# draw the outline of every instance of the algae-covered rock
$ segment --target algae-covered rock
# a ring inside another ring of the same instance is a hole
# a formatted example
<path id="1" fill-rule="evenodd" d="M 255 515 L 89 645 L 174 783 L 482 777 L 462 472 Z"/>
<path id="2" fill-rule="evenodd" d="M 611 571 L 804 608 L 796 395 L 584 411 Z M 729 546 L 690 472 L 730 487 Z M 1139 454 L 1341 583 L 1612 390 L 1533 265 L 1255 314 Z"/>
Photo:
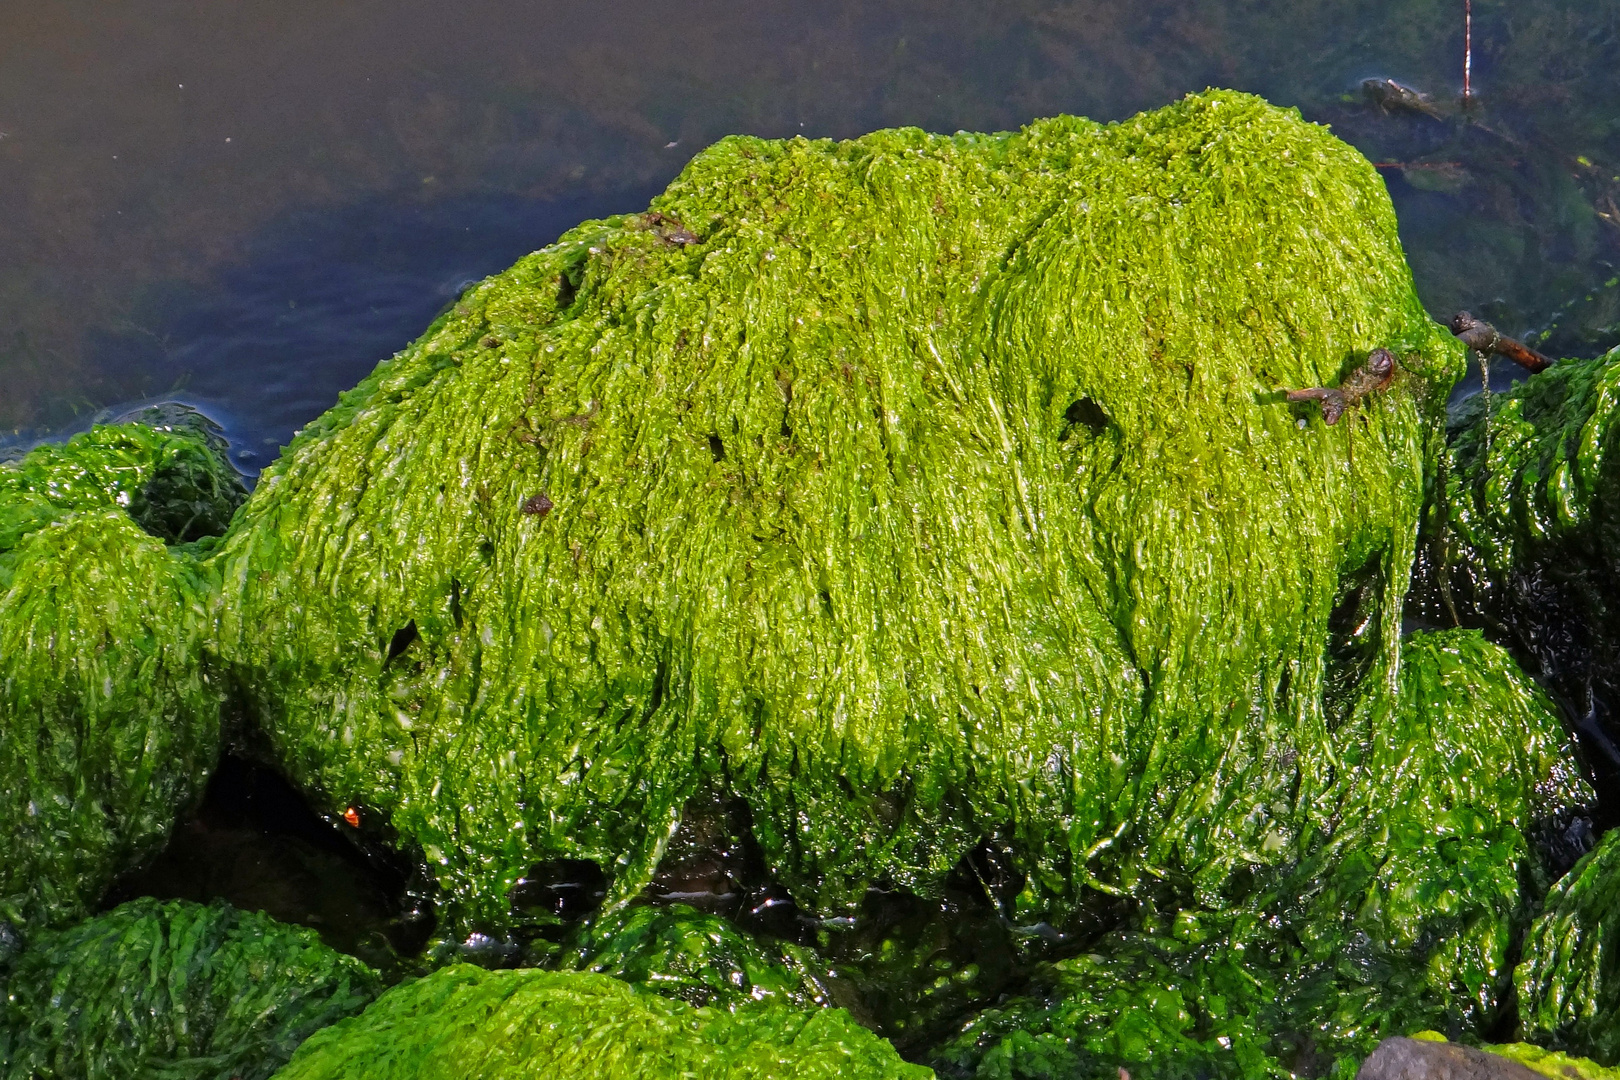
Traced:
<path id="1" fill-rule="evenodd" d="M 1521 1064 L 1538 1074 L 1556 1080 L 1620 1080 L 1620 1070 L 1605 1067 L 1590 1059 L 1570 1055 L 1527 1043 L 1486 1045 L 1485 1050 Z"/>
<path id="2" fill-rule="evenodd" d="M 1535 921 L 1524 945 L 1523 958 L 1515 972 L 1522 1037 L 1592 1058 L 1607 1065 L 1620 1064 L 1620 976 L 1612 957 L 1620 945 L 1620 832 L 1610 831 L 1600 845 L 1555 886 L 1545 901 L 1545 913 Z"/>
<path id="3" fill-rule="evenodd" d="M 139 415 L 142 421 L 95 427 L 60 444 L 42 444 L 18 461 L 0 464 L 0 553 L 14 549 L 27 533 L 72 513 L 104 509 L 122 509 L 145 530 L 169 543 L 187 542 L 223 533 L 233 513 L 247 495 L 241 479 L 224 458 L 224 445 L 208 420 L 193 410 L 173 406 L 148 409 Z"/>
<path id="4" fill-rule="evenodd" d="M 803 1011 L 776 1003 L 751 1003 L 729 1011 L 694 1007 L 651 994 L 604 975 L 517 970 L 493 972 L 457 964 L 386 993 L 364 1013 L 312 1037 L 277 1076 L 279 1080 L 659 1080 L 696 1076 L 718 1080 L 775 1080 L 780 1077 L 834 1080 L 925 1080 L 929 1070 L 905 1063 L 887 1043 L 858 1026 L 840 1009 Z"/>
<path id="5" fill-rule="evenodd" d="M 261 914 L 238 911 L 220 902 L 210 906 L 142 899 L 60 931 L 42 931 L 30 936 L 25 949 L 0 972 L 0 1076 L 8 1080 L 131 1080 L 157 1076 L 177 1080 L 263 1080 L 289 1059 L 298 1045 L 313 1032 L 362 1009 L 381 989 L 377 975 L 364 965 L 321 944 L 313 931 L 282 925 Z"/>
<path id="6" fill-rule="evenodd" d="M 220 692 L 205 668 L 217 582 L 189 549 L 164 543 L 193 537 L 200 523 L 223 527 L 231 506 L 230 470 L 201 437 L 180 426 L 163 430 L 135 424 L 94 429 L 59 446 L 41 446 L 20 461 L 0 466 L 0 829 L 9 840 L 0 868 L 0 914 L 9 919 L 62 921 L 83 914 L 119 872 L 152 850 L 183 805 L 200 792 L 218 751 Z"/>
<path id="7" fill-rule="evenodd" d="M 1119 1068 L 1151 1077 L 1249 1077 L 1328 1072 L 1348 1076 L 1379 1039 L 1425 1026 L 1478 1036 L 1500 1021 L 1515 935 L 1528 918 L 1538 864 L 1526 835 L 1549 813 L 1588 793 L 1573 772 L 1566 739 L 1551 704 L 1502 651 L 1471 631 L 1413 635 L 1403 646 L 1399 708 L 1357 718 L 1365 727 L 1357 758 L 1347 758 L 1341 825 L 1309 859 L 1263 874 L 1238 902 L 1218 909 L 1142 910 L 1133 928 L 1092 943 L 1092 952 L 1051 966 L 1042 995 L 988 1009 L 935 1053 L 941 1073 L 1003 1079 L 1052 1076 L 1115 1077 Z"/>
<path id="8" fill-rule="evenodd" d="M 1620 413 L 1620 353 L 1590 360 L 1564 360 L 1503 393 L 1475 397 L 1454 421 L 1440 490 L 1427 526 L 1423 560 L 1430 586 L 1420 595 L 1430 615 L 1448 620 L 1455 615 L 1481 624 L 1538 664 L 1539 671 L 1572 707 L 1587 760 L 1608 800 L 1620 779 L 1620 724 L 1612 712 L 1620 698 L 1620 642 L 1615 615 L 1620 599 L 1620 459 L 1612 433 Z M 1605 825 L 1620 821 L 1620 806 L 1605 805 Z"/>
<path id="9" fill-rule="evenodd" d="M 1005 835 L 1026 877 L 1013 916 L 1058 919 L 1100 894 L 1132 895 L 1168 878 L 1215 897 L 1235 871 L 1296 860 L 1333 829 L 1345 718 L 1360 697 L 1391 694 L 1428 432 L 1421 409 L 1456 377 L 1461 352 L 1418 305 L 1377 172 L 1325 130 L 1247 96 L 1213 91 L 1115 126 L 1062 117 L 996 136 L 890 131 L 843 143 L 730 138 L 699 155 L 647 214 L 591 222 L 470 291 L 414 345 L 384 363 L 268 469 L 225 543 L 223 650 L 283 765 L 335 812 L 352 805 L 421 850 L 440 878 L 450 929 L 511 927 L 510 891 L 536 861 L 588 858 L 608 872 L 610 908 L 641 890 L 688 798 L 743 798 L 770 869 L 810 911 L 849 913 L 872 882 L 926 894 L 989 832 Z M 1278 391 L 1336 382 L 1380 345 L 1400 357 L 1396 381 L 1332 428 Z"/>
<path id="10" fill-rule="evenodd" d="M 1529 1043 L 1485 1044 L 1478 1048 L 1454 1044 L 1435 1031 L 1416 1032 L 1409 1038 L 1395 1037 L 1385 1040 L 1357 1071 L 1357 1080 L 1418 1080 L 1431 1077 L 1441 1080 L 1454 1077 L 1458 1080 L 1533 1080 L 1537 1077 L 1548 1077 L 1554 1080 L 1620 1080 L 1620 1071 L 1606 1068 L 1590 1060 L 1547 1049 Z"/>

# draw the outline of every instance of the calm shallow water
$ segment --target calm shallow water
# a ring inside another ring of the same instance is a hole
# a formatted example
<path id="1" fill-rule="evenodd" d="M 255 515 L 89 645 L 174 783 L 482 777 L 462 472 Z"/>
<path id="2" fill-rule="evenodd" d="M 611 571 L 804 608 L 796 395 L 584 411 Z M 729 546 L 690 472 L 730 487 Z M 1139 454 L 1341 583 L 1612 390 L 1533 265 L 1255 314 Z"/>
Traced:
<path id="1" fill-rule="evenodd" d="M 946 0 L 803 4 L 715 0 L 663 5 L 634 0 L 592 10 L 553 2 L 372 0 L 211 5 L 198 0 L 156 0 L 135 10 L 71 0 L 45 5 L 0 1 L 0 450 L 84 426 L 102 409 L 165 396 L 194 402 L 225 424 L 239 466 L 250 473 L 375 364 L 417 335 L 466 283 L 501 269 L 582 218 L 641 208 L 699 149 L 728 132 L 841 137 L 906 123 L 937 131 L 1005 129 L 1058 111 L 1114 120 L 1212 84 L 1259 92 L 1333 128 L 1384 167 L 1422 296 L 1437 317 L 1465 306 L 1559 354 L 1592 354 L 1620 340 L 1620 3 L 1585 0 L 1474 2 L 1474 109 L 1460 114 L 1464 6 L 1457 2 L 965 2 Z M 1360 92 L 1362 79 L 1390 76 L 1433 95 L 1440 118 L 1380 110 Z"/>

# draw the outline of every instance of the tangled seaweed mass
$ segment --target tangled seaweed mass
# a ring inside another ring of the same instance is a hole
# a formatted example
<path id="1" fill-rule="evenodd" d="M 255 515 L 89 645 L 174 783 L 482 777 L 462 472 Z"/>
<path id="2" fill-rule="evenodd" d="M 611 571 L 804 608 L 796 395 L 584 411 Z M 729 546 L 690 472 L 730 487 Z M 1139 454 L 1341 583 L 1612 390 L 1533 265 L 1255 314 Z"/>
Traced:
<path id="1" fill-rule="evenodd" d="M 549 1075 L 1098 1076 L 1349 1076 L 1381 1038 L 1431 1029 L 1473 1042 L 1518 1037 L 1612 1063 L 1620 1043 L 1600 1017 L 1620 990 L 1602 962 L 1614 857 L 1607 845 L 1566 877 L 1601 802 L 1581 767 L 1603 725 L 1572 727 L 1527 673 L 1501 603 L 1474 629 L 1415 629 L 1403 619 L 1444 592 L 1490 608 L 1547 537 L 1598 529 L 1614 473 L 1606 468 L 1608 360 L 1583 382 L 1559 364 L 1502 399 L 1535 402 L 1538 380 L 1568 380 L 1561 407 L 1591 440 L 1562 440 L 1557 528 L 1469 500 L 1511 475 L 1487 414 L 1447 432 L 1445 401 L 1465 349 L 1417 303 L 1382 180 L 1329 132 L 1252 97 L 1214 90 L 1117 125 L 1060 116 L 999 136 L 888 130 L 845 143 L 728 138 L 698 156 L 646 213 L 590 222 L 480 285 L 295 439 L 240 508 L 205 432 L 175 424 L 108 426 L 0 469 L 0 821 L 14 848 L 0 867 L 13 1032 L 122 1014 L 121 947 L 154 965 L 183 938 L 72 929 L 195 798 L 223 742 L 263 756 L 325 813 L 417 862 L 433 888 L 438 933 L 409 982 L 304 1042 L 282 1076 Z M 299 1039 L 376 992 L 332 959 L 267 946 L 260 963 Z M 1006 956 L 968 964 L 941 944 L 968 894 Z M 682 907 L 731 892 L 683 884 L 734 853 L 752 877 L 725 909 Z M 858 937 L 879 906 L 922 913 L 907 933 Z M 69 998 L 35 992 L 46 953 Z M 1549 427 L 1514 427 L 1520 460 Z M 9 1033 L 4 1076 L 31 1072 Z M 471 955 L 525 970 L 443 966 Z"/>

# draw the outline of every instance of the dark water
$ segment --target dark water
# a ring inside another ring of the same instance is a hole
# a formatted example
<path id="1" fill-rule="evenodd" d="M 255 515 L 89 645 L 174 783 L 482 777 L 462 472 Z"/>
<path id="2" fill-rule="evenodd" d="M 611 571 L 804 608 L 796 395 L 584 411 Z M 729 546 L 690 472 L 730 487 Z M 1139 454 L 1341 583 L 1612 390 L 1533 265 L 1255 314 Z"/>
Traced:
<path id="1" fill-rule="evenodd" d="M 729 132 L 842 137 L 901 123 L 939 131 L 1005 129 L 1059 111 L 1113 120 L 1212 84 L 1258 92 L 1328 124 L 1384 167 L 1423 300 L 1438 317 L 1465 306 L 1556 354 L 1591 354 L 1620 340 L 1620 7 L 1612 0 L 1474 0 L 1473 108 L 1460 111 L 1464 2 L 1201 0 L 758 2 L 568 4 L 509 0 L 238 3 L 163 0 L 132 6 L 63 0 L 43 5 L 0 0 L 0 448 L 81 427 L 103 409 L 166 396 L 195 402 L 224 422 L 239 464 L 251 473 L 376 362 L 413 338 L 465 283 L 501 269 L 583 217 L 639 208 L 704 145 Z M 1438 117 L 1379 108 L 1360 91 L 1367 77 L 1391 77 L 1431 95 Z"/>

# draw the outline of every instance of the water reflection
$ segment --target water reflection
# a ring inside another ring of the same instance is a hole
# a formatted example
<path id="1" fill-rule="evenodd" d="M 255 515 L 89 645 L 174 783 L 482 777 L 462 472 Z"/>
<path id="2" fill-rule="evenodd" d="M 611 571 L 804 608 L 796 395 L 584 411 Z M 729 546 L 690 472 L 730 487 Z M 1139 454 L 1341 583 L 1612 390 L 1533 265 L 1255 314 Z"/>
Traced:
<path id="1" fill-rule="evenodd" d="M 1461 87 L 1462 2 L 1338 0 L 1323 3 L 891 0 L 818 3 L 630 0 L 590 9 L 552 2 L 388 0 L 219 4 L 165 0 L 131 9 L 79 0 L 43 5 L 0 1 L 0 437 L 12 443 L 83 422 L 100 406 L 179 391 L 219 413 L 250 469 L 374 364 L 415 335 L 462 281 L 495 271 L 582 217 L 639 207 L 699 148 L 728 131 L 841 137 L 896 123 L 938 130 L 1007 128 L 1060 110 L 1115 119 L 1214 83 L 1258 92 L 1333 126 L 1385 168 L 1424 301 L 1441 317 L 1465 306 L 1519 337 L 1553 329 L 1548 352 L 1592 352 L 1620 338 L 1620 219 L 1620 5 L 1560 0 L 1475 0 L 1475 112 L 1449 109 Z M 1360 90 L 1366 77 L 1398 78 L 1447 106 L 1439 117 L 1379 109 Z"/>

